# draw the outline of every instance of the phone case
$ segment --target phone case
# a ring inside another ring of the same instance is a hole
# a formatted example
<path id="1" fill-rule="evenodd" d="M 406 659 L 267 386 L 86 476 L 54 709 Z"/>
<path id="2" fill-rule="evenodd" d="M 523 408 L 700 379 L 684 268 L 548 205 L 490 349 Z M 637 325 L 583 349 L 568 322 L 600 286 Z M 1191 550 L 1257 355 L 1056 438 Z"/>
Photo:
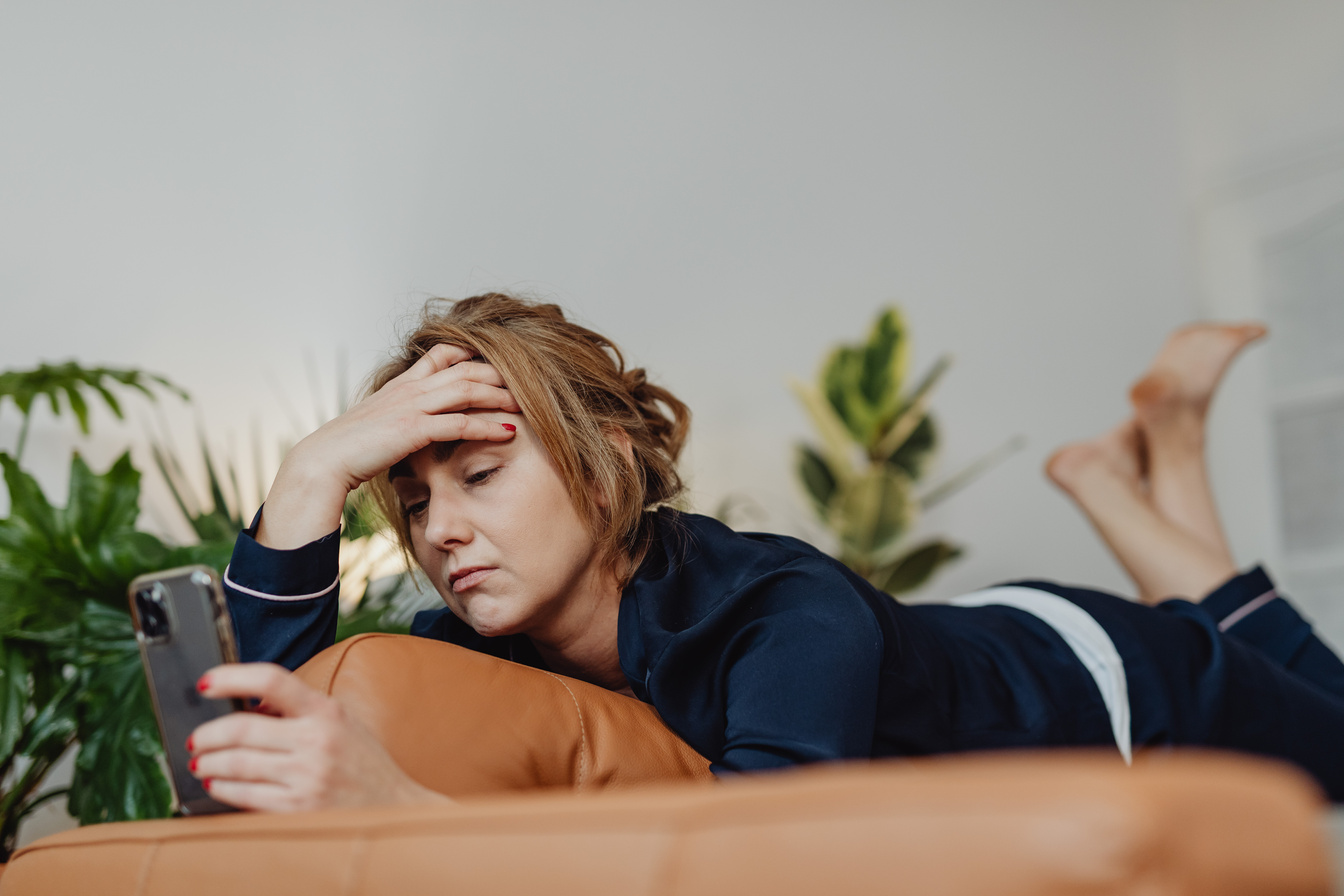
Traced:
<path id="1" fill-rule="evenodd" d="M 232 625 L 218 575 L 207 566 L 191 566 L 140 576 L 129 585 L 128 593 L 137 640 L 169 768 L 169 778 L 176 800 L 176 815 L 191 815 L 235 811 L 209 796 L 188 767 L 191 758 L 185 745 L 192 731 L 202 723 L 244 708 L 243 701 L 208 699 L 200 695 L 195 683 L 206 670 L 222 663 L 237 661 Z"/>

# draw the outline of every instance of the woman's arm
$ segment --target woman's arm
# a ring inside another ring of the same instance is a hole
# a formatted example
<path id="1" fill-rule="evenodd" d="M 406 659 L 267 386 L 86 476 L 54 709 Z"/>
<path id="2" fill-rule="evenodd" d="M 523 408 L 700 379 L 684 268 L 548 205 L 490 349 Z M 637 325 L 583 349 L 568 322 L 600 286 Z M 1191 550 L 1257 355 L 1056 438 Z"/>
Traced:
<path id="1" fill-rule="evenodd" d="M 463 412 L 477 408 L 519 409 L 497 372 L 487 364 L 472 361 L 470 352 L 457 346 L 438 345 L 378 391 L 302 440 L 286 457 L 257 519 L 239 538 L 224 581 L 243 661 L 277 662 L 293 670 L 333 641 L 336 623 L 339 526 L 348 492 L 403 458 L 433 442 L 466 439 L 501 441 L 512 438 L 513 430 Z"/>
<path id="2" fill-rule="evenodd" d="M 518 412 L 518 405 L 493 367 L 472 360 L 472 352 L 455 345 L 437 344 L 406 371 L 301 441 L 285 458 L 267 497 L 265 511 L 257 524 L 256 541 L 263 546 L 279 549 L 297 549 L 339 528 L 347 494 L 407 456 L 435 442 L 462 440 L 506 441 L 514 432 L 499 423 L 462 413 L 467 410 L 490 408 Z"/>

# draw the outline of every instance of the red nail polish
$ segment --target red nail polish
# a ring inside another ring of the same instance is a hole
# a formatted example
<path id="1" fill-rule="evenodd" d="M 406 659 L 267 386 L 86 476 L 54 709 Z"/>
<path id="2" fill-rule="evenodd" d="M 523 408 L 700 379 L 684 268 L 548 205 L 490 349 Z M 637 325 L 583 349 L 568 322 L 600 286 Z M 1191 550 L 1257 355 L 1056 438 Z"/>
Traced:
<path id="1" fill-rule="evenodd" d="M 202 780 L 202 787 L 208 792 L 211 788 L 213 783 L 213 779 L 207 778 Z"/>
<path id="2" fill-rule="evenodd" d="M 189 763 L 189 770 L 194 773 L 197 769 L 198 765 L 198 759 L 193 757 Z"/>
<path id="3" fill-rule="evenodd" d="M 505 424 L 501 424 L 503 428 L 511 432 L 516 432 L 516 426 L 512 424 L 503 423 Z"/>
<path id="4" fill-rule="evenodd" d="M 186 749 L 190 752 L 194 752 L 193 744 L 194 740 L 194 735 L 188 737 L 186 741 Z"/>
<path id="5" fill-rule="evenodd" d="M 198 681 L 196 685 L 198 691 L 203 692 L 209 687 L 209 675 L 203 675 Z"/>

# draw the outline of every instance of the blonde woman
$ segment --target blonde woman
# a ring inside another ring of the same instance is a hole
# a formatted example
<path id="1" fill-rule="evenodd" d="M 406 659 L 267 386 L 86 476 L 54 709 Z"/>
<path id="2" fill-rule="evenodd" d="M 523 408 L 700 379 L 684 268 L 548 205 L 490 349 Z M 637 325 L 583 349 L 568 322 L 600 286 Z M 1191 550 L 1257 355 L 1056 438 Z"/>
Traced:
<path id="1" fill-rule="evenodd" d="M 582 679 L 646 702 L 719 773 L 746 772 L 818 761 L 1038 746 L 1112 745 L 1127 759 L 1136 748 L 1176 744 L 1211 745 L 1284 757 L 1313 773 L 1335 800 L 1344 797 L 1344 667 L 1258 571 L 1238 576 L 1217 527 L 1206 485 L 1190 490 L 1179 466 L 1195 457 L 1202 477 L 1202 412 L 1223 368 L 1249 336 L 1228 328 L 1205 328 L 1214 339 L 1174 338 L 1139 391 L 1136 420 L 1098 441 L 1069 447 L 1053 460 L 1050 474 L 1077 499 L 1137 580 L 1144 600 L 1211 595 L 1202 605 L 1177 598 L 1149 607 L 1090 590 L 1034 581 L 997 586 L 944 605 L 900 605 L 815 548 L 785 536 L 734 532 L 711 519 L 671 509 L 682 488 L 675 465 L 690 424 L 687 407 L 625 363 L 609 340 L 566 319 L 559 308 L 494 294 L 432 305 L 396 357 L 375 373 L 367 398 L 296 445 L 285 461 L 254 526 L 240 536 L 226 579 L 245 664 L 214 669 L 200 683 L 207 697 L 258 697 L 265 712 L 236 714 L 200 727 L 193 736 L 194 768 L 215 798 L 244 808 L 277 810 L 440 799 L 402 773 L 369 734 L 287 672 L 332 642 L 336 615 L 336 545 L 343 504 L 351 489 L 369 482 L 406 548 L 446 605 L 417 615 L 411 632 Z"/>

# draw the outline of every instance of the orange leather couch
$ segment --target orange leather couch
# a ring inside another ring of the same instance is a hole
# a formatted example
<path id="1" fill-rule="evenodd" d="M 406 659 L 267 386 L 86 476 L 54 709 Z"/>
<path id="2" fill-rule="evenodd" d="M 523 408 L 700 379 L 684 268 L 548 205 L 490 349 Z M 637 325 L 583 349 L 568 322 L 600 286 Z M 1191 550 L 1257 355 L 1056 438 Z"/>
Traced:
<path id="1" fill-rule="evenodd" d="M 79 894 L 432 894 L 775 894 L 853 893 L 1142 894 L 1326 894 L 1332 886 L 1318 793 L 1301 774 L 1276 764 L 1225 755 L 1164 753 L 1126 767 L 1110 754 L 1046 752 L 818 767 L 714 783 L 703 760 L 664 728 L 649 706 L 583 683 L 431 641 L 371 634 L 343 642 L 311 661 L 300 674 L 334 696 L 376 733 L 407 772 L 428 786 L 461 799 L 458 804 L 278 815 L 244 814 L 96 826 L 47 837 L 17 852 L 0 879 L 0 896 Z"/>

